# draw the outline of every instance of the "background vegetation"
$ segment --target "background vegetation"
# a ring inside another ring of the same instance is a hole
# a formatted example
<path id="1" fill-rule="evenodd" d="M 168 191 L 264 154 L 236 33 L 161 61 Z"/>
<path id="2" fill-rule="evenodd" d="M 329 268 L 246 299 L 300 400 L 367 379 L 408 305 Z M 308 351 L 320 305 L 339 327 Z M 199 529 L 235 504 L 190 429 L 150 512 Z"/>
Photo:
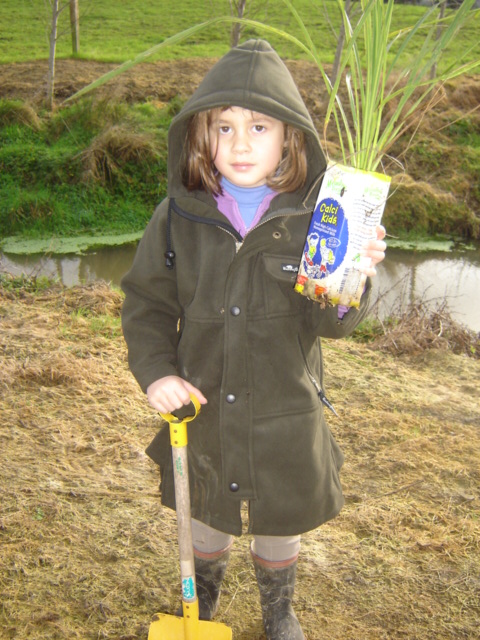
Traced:
<path id="1" fill-rule="evenodd" d="M 37 115 L 34 109 L 18 101 L 0 101 L 0 120 L 4 122 L 0 130 L 0 166 L 3 176 L 0 186 L 0 225 L 4 236 L 19 234 L 35 237 L 40 234 L 67 235 L 112 231 L 123 233 L 144 227 L 152 212 L 152 208 L 165 192 L 166 178 L 166 135 L 173 105 L 160 109 L 146 103 L 131 105 L 124 103 L 87 99 L 66 109 L 60 109 L 52 115 Z"/>
<path id="2" fill-rule="evenodd" d="M 68 96 L 68 86 L 58 90 L 56 111 L 48 113 L 39 94 L 21 98 L 3 93 L 0 78 L 0 237 L 23 236 L 122 233 L 142 230 L 156 203 L 166 194 L 166 134 L 171 118 L 188 95 L 175 92 L 159 103 L 147 95 L 113 97 L 116 79 L 106 91 L 65 107 L 61 101 Z M 407 135 L 396 146 L 392 154 L 404 164 L 404 170 L 393 167 L 394 186 L 385 217 L 390 232 L 396 235 L 445 233 L 466 238 L 480 238 L 480 189 L 477 182 L 480 171 L 480 122 L 477 108 L 480 101 L 480 77 L 474 76 L 446 86 L 440 102 L 419 125 L 414 146 L 410 148 Z M 80 0 L 80 51 L 77 64 L 125 61 L 184 28 L 215 16 L 231 12 L 228 0 L 209 0 L 204 3 L 182 0 L 172 4 L 163 0 L 129 1 L 125 2 Z M 3 0 L 0 4 L 0 71 L 29 62 L 42 65 L 48 56 L 49 3 L 38 0 L 25 1 Z M 334 1 L 296 0 L 295 4 L 308 26 L 328 65 L 334 57 L 339 18 Z M 229 48 L 229 29 L 227 25 L 201 32 L 183 44 L 161 50 L 163 59 L 217 58 Z M 296 28 L 282 2 L 254 0 L 247 2 L 248 16 L 294 32 Z M 452 49 L 446 52 L 442 65 L 456 63 L 467 50 L 467 59 L 480 56 L 478 38 L 479 14 L 478 9 Z M 56 57 L 60 62 L 72 57 L 68 11 L 61 13 Z M 325 108 L 311 82 L 300 88 L 320 130 Z M 408 5 L 397 5 L 394 25 L 399 28 L 417 20 L 425 8 Z M 273 38 L 272 43 L 286 59 L 300 59 L 300 53 L 293 45 Z M 144 72 L 135 66 L 131 81 Z M 158 63 L 158 56 L 148 62 L 150 67 Z"/>
<path id="3" fill-rule="evenodd" d="M 200 3 L 195 0 L 179 0 L 173 3 L 168 0 L 125 0 L 121 2 L 114 0 L 79 0 L 80 14 L 80 50 L 78 58 L 119 63 L 135 56 L 165 39 L 193 25 L 221 15 L 230 15 L 231 9 L 229 0 L 206 0 Z M 48 2 L 41 0 L 3 0 L 0 4 L 0 63 L 7 63 L 48 58 L 48 34 L 51 10 Z M 295 0 L 295 6 L 309 27 L 313 40 L 322 52 L 326 63 L 333 62 L 340 19 L 336 0 Z M 227 24 L 213 27 L 180 44 L 161 51 L 157 57 L 164 59 L 191 57 L 219 57 L 228 50 L 230 28 Z M 301 38 L 301 33 L 282 2 L 275 0 L 247 0 L 245 16 L 282 28 Z M 461 43 L 447 51 L 443 61 L 445 65 L 458 62 L 459 50 L 463 54 L 473 45 L 478 44 L 479 20 L 477 16 L 464 29 Z M 64 11 L 59 18 L 59 37 L 57 45 L 57 56 L 62 58 L 72 56 L 68 10 Z M 395 11 L 395 28 L 400 29 L 413 23 L 425 12 L 425 7 L 398 4 Z M 279 38 L 271 38 L 272 45 L 279 49 L 283 57 L 295 59 L 304 57 L 296 46 Z M 467 61 L 478 57 L 478 49 L 467 54 Z"/>

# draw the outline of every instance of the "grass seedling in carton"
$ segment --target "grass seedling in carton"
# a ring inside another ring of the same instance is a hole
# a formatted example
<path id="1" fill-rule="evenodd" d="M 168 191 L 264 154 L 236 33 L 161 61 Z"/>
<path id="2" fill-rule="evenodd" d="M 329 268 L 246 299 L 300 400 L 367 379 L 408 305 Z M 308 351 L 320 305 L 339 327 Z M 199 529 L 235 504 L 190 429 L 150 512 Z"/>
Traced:
<path id="1" fill-rule="evenodd" d="M 341 164 L 330 159 L 324 176 L 302 256 L 295 288 L 298 292 L 324 304 L 358 307 L 366 279 L 360 270 L 362 263 L 360 250 L 364 242 L 375 235 L 375 228 L 380 222 L 388 196 L 390 177 L 379 172 L 383 159 L 395 141 L 422 116 L 440 83 L 473 69 L 479 62 L 448 69 L 437 75 L 433 74 L 441 54 L 467 19 L 478 19 L 478 11 L 472 11 L 475 0 L 466 0 L 446 18 L 437 19 L 438 5 L 429 8 L 414 26 L 397 32 L 391 32 L 394 0 L 360 0 L 361 16 L 353 28 L 342 1 L 338 0 L 342 14 L 346 37 L 342 65 L 333 85 L 323 69 L 319 55 L 304 23 L 290 1 L 285 0 L 301 29 L 306 40 L 300 46 L 307 49 L 319 67 L 330 97 L 325 120 L 324 135 L 332 116 L 336 124 L 342 156 Z M 344 108 L 339 96 L 340 84 L 345 79 L 348 108 Z M 410 55 L 409 48 L 415 37 L 417 50 Z M 385 109 L 388 105 L 389 114 L 385 118 Z"/>

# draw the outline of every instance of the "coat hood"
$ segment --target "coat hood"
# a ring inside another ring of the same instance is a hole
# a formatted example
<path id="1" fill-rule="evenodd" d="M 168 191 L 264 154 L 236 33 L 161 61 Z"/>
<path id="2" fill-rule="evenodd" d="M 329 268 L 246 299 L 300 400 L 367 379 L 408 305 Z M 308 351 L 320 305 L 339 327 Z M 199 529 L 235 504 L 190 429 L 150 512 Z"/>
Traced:
<path id="1" fill-rule="evenodd" d="M 191 116 L 198 112 L 222 106 L 237 106 L 253 110 L 275 118 L 301 130 L 306 134 L 307 144 L 307 156 L 309 171 L 306 183 L 311 184 L 325 169 L 326 163 L 319 139 L 311 118 L 291 75 L 286 66 L 267 41 L 252 39 L 237 47 L 233 48 L 210 69 L 197 89 L 172 122 L 169 132 L 168 187 L 168 196 L 175 197 L 188 194 L 181 181 L 181 164 L 188 123 Z"/>

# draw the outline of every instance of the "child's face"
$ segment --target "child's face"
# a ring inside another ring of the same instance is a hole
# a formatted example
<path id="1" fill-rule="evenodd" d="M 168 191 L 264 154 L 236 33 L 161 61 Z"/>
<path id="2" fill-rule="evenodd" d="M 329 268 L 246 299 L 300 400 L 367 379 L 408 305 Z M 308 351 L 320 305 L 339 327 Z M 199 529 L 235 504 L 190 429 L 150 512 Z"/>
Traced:
<path id="1" fill-rule="evenodd" d="M 282 122 L 268 116 L 239 107 L 232 107 L 224 111 L 218 110 L 212 120 L 209 130 L 209 139 L 215 166 L 219 173 L 236 186 L 245 187 L 257 187 L 265 184 L 269 176 L 273 175 L 282 157 L 284 141 L 284 126 Z"/>

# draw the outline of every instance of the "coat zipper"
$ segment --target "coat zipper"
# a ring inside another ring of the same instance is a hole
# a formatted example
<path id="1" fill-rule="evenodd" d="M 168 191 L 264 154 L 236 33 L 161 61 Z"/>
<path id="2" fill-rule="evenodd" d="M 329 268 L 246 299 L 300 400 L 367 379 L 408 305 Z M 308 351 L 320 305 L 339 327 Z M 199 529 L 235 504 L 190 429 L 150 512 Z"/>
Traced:
<path id="1" fill-rule="evenodd" d="M 265 220 L 261 219 L 259 222 L 251 231 L 258 228 L 263 225 L 272 220 L 280 217 L 293 216 L 297 216 L 311 214 L 313 213 L 313 209 L 308 209 L 301 211 L 297 211 L 289 213 L 281 213 L 275 214 Z"/>
<path id="2" fill-rule="evenodd" d="M 311 371 L 307 361 L 305 353 L 299 335 L 298 340 L 300 348 L 304 362 L 306 371 L 312 383 L 316 390 L 318 396 L 320 400 L 334 415 L 338 417 L 338 415 L 334 407 L 327 397 L 322 387 L 315 377 Z"/>
<path id="3" fill-rule="evenodd" d="M 298 211 L 291 213 L 281 213 L 274 215 L 267 220 L 261 221 L 252 229 L 245 235 L 247 235 L 253 231 L 273 219 L 286 216 L 298 216 L 307 214 L 311 214 L 314 210 L 307 210 L 305 211 Z M 235 234 L 224 226 L 220 224 L 216 224 L 216 226 L 230 235 L 235 239 L 235 245 L 236 252 L 237 254 L 244 244 L 245 237 L 238 241 L 237 235 Z"/>
<path id="4" fill-rule="evenodd" d="M 214 226 L 224 231 L 232 237 L 234 237 L 236 253 L 238 253 L 244 242 L 244 238 L 230 225 L 226 223 L 222 223 L 217 220 L 212 220 L 189 213 L 180 208 L 177 204 L 174 198 L 172 198 L 171 208 L 179 215 L 193 222 L 197 222 Z M 261 220 L 250 232 L 262 226 L 271 220 L 279 217 L 290 216 L 296 216 L 309 214 L 313 213 L 313 209 L 308 209 L 301 211 L 297 211 L 290 213 L 281 213 L 275 214 L 265 220 Z"/>

